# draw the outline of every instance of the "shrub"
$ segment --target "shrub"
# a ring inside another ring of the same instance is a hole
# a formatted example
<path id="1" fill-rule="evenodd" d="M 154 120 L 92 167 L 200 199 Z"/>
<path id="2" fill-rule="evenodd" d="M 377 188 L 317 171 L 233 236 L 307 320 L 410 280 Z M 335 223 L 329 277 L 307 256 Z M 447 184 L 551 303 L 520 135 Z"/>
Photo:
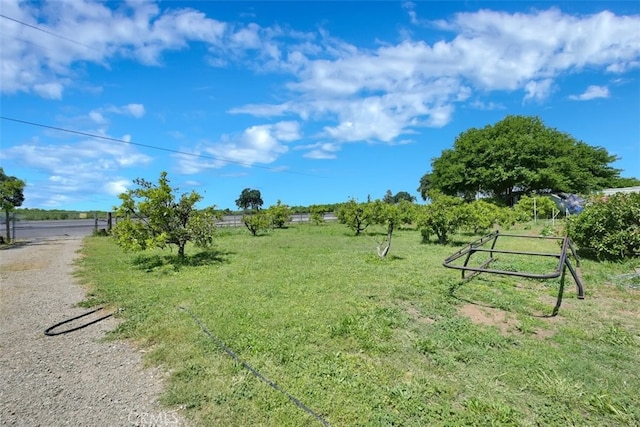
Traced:
<path id="1" fill-rule="evenodd" d="M 421 231 L 423 242 L 428 242 L 431 233 L 437 235 L 439 244 L 446 244 L 450 235 L 454 233 L 466 222 L 467 211 L 462 199 L 456 197 L 445 195 L 436 191 L 430 191 L 428 194 L 431 200 L 430 204 L 421 206 L 418 210 L 417 217 L 417 226 Z"/>
<path id="2" fill-rule="evenodd" d="M 274 228 L 284 228 L 285 224 L 289 222 L 292 214 L 293 213 L 291 209 L 288 205 L 282 204 L 280 200 L 277 200 L 277 204 L 273 205 L 268 208 L 267 213 L 272 224 Z"/>
<path id="3" fill-rule="evenodd" d="M 483 200 L 476 200 L 466 205 L 466 220 L 464 226 L 475 234 L 482 232 L 483 233 L 492 228 L 495 224 L 499 222 L 501 208 L 493 204 Z"/>
<path id="4" fill-rule="evenodd" d="M 530 221 L 534 219 L 534 211 L 537 211 L 537 218 L 551 218 L 554 209 L 557 209 L 555 203 L 548 196 L 540 196 L 532 197 L 525 195 L 523 195 L 514 207 L 517 217 L 519 221 Z"/>
<path id="5" fill-rule="evenodd" d="M 636 193 L 628 194 L 618 194 L 607 197 L 597 197 L 589 200 L 583 212 L 578 215 L 569 217 L 566 226 L 566 232 L 585 255 L 593 255 L 598 259 L 617 260 L 634 257 L 640 255 L 640 194 Z"/>

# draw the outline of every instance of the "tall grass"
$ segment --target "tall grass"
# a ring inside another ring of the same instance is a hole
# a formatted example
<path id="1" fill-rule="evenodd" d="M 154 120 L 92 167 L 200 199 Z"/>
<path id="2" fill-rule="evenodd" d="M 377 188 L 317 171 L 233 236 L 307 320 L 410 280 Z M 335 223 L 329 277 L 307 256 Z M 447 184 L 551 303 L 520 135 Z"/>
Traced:
<path id="1" fill-rule="evenodd" d="M 335 426 L 506 425 L 640 425 L 640 316 L 640 291 L 616 284 L 615 278 L 637 265 L 582 262 L 587 297 L 578 301 L 569 275 L 559 316 L 550 317 L 558 292 L 559 280 L 542 281 L 485 274 L 461 284 L 459 271 L 442 268 L 442 261 L 474 236 L 454 236 L 454 246 L 422 244 L 419 231 L 409 229 L 396 231 L 389 257 L 379 260 L 373 236 L 354 236 L 345 226 L 301 224 L 253 238 L 243 229 L 221 229 L 215 250 L 201 252 L 188 247 L 188 262 L 180 263 L 174 254 L 158 251 L 126 255 L 108 238 L 88 237 L 79 264 L 79 275 L 90 290 L 87 306 L 105 303 L 121 309 L 122 322 L 112 337 L 130 339 L 146 351 L 146 363 L 162 365 L 169 375 L 163 403 L 180 408 L 197 426 L 225 425 L 299 426 L 321 424 L 230 357 L 179 307 L 184 306 L 241 358 Z M 528 269 L 533 261 L 526 258 L 509 261 L 511 269 Z M 492 322 L 469 318 L 469 312 L 484 313 Z"/>

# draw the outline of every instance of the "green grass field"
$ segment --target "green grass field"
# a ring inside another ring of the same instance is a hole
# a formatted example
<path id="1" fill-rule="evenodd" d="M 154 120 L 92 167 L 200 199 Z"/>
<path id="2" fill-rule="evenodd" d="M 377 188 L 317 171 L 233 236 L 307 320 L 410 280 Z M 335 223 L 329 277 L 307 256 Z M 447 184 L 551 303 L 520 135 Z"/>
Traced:
<path id="1" fill-rule="evenodd" d="M 170 408 L 180 407 L 195 426 L 306 426 L 323 424 L 261 380 L 222 350 L 180 306 L 195 314 L 209 330 L 246 362 L 334 426 L 574 425 L 605 426 L 640 425 L 640 289 L 620 275 L 632 273 L 640 261 L 617 264 L 582 260 L 582 272 L 587 298 L 578 301 L 572 277 L 568 274 L 559 315 L 550 318 L 559 291 L 559 278 L 545 281 L 484 274 L 461 284 L 459 271 L 442 267 L 442 260 L 478 236 L 455 235 L 453 245 L 422 244 L 418 230 L 397 230 L 388 259 L 378 260 L 374 236 L 355 236 L 345 226 L 300 224 L 253 238 L 246 229 L 221 229 L 214 249 L 203 252 L 189 246 L 187 263 L 178 263 L 174 252 L 158 251 L 130 254 L 122 252 L 110 238 L 88 237 L 78 264 L 78 277 L 90 289 L 86 306 L 106 304 L 120 309 L 121 324 L 112 338 L 130 339 L 146 352 L 146 363 L 162 366 L 168 373 L 167 388 L 161 400 Z M 501 269 L 553 271 L 555 262 L 517 256 L 499 261 Z M 560 252 L 556 242 L 544 249 L 542 242 L 533 244 L 533 249 Z M 540 227 L 529 227 L 520 233 L 535 234 Z"/>

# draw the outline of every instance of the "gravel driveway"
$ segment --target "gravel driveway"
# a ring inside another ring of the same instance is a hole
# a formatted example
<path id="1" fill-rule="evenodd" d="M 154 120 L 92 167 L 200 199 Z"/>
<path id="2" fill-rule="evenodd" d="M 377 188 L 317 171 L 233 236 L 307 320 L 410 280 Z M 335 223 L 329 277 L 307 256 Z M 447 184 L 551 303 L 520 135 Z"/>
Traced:
<path id="1" fill-rule="evenodd" d="M 179 426 L 187 425 L 178 413 L 158 406 L 156 399 L 162 388 L 163 375 L 158 369 L 143 368 L 140 353 L 124 341 L 104 341 L 105 333 L 115 327 L 117 320 L 111 317 L 87 327 L 69 333 L 46 337 L 44 330 L 56 323 L 88 311 L 75 305 L 84 299 L 84 290 L 75 284 L 72 276 L 73 264 L 83 241 L 79 238 L 60 237 L 28 242 L 0 249 L 0 426 Z"/>

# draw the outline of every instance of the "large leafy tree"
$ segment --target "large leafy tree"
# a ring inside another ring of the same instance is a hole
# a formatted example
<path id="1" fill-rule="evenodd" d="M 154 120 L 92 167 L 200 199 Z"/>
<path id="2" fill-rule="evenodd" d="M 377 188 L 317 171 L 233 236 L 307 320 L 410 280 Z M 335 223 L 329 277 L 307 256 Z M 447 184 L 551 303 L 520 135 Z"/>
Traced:
<path id="1" fill-rule="evenodd" d="M 385 203 L 392 203 L 390 204 L 398 203 L 402 201 L 406 201 L 412 203 L 417 199 L 405 191 L 401 191 L 393 195 L 391 190 L 387 190 L 382 200 Z"/>
<path id="2" fill-rule="evenodd" d="M 142 179 L 137 179 L 133 182 L 139 187 L 118 195 L 122 202 L 116 209 L 117 216 L 124 219 L 119 221 L 113 229 L 113 234 L 120 246 L 129 250 L 144 250 L 150 247 L 164 247 L 175 244 L 178 248 L 178 257 L 184 258 L 186 244 L 190 241 L 200 247 L 208 247 L 212 245 L 216 222 L 219 218 L 213 207 L 201 210 L 196 209 L 195 204 L 201 200 L 202 196 L 194 191 L 177 196 L 174 192 L 178 190 L 171 188 L 166 172 L 162 172 L 157 185 Z"/>
<path id="3" fill-rule="evenodd" d="M 456 139 L 452 149 L 445 149 L 439 157 L 432 160 L 432 171 L 421 178 L 419 190 L 425 201 L 429 190 L 436 189 L 448 195 L 461 196 L 471 201 L 477 192 L 485 193 L 511 203 L 514 195 L 549 191 L 579 193 L 585 193 L 612 185 L 619 179 L 619 170 L 609 165 L 617 159 L 603 148 L 591 146 L 574 138 L 568 134 L 546 126 L 539 117 L 519 116 L 508 116 L 499 122 L 480 129 L 472 128 L 460 134 Z"/>
<path id="4" fill-rule="evenodd" d="M 21 206 L 24 201 L 24 196 L 23 191 L 25 186 L 25 182 L 14 176 L 9 176 L 5 174 L 4 169 L 0 166 L 0 206 L 5 213 L 6 235 L 8 243 L 11 240 L 10 235 L 10 212 L 14 210 L 17 207 Z"/>
<path id="5" fill-rule="evenodd" d="M 256 189 L 244 188 L 239 197 L 235 202 L 238 207 L 246 211 L 248 209 L 252 210 L 257 211 L 263 206 L 263 202 L 260 191 Z"/>

